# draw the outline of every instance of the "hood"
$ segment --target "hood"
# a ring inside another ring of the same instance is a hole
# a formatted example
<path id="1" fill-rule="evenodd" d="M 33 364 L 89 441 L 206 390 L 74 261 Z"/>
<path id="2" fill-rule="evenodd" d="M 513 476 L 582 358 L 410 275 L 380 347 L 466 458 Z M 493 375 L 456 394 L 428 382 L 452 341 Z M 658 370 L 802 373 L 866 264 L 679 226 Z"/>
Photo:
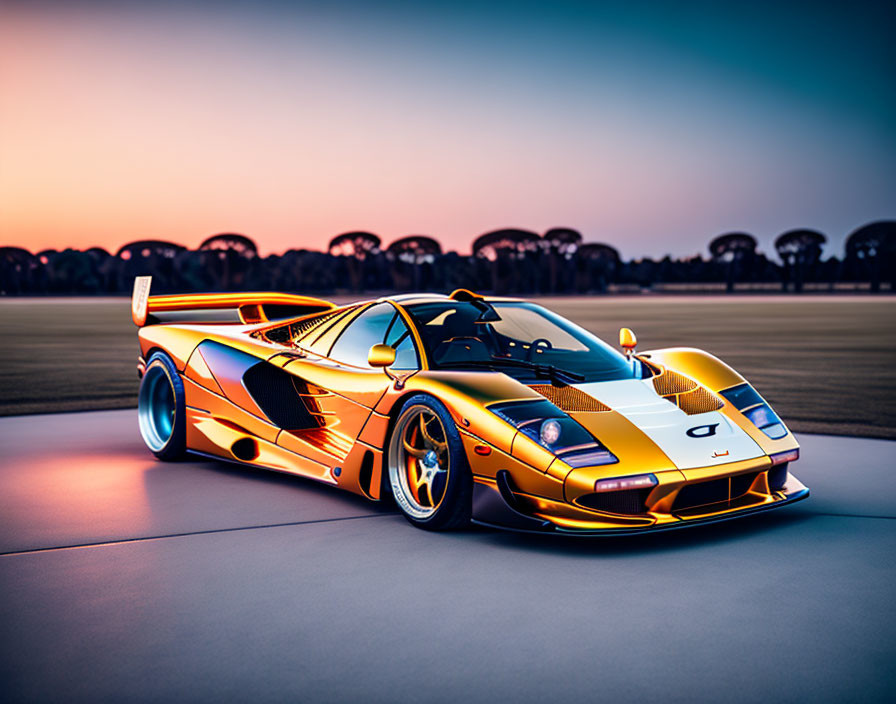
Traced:
<path id="1" fill-rule="evenodd" d="M 578 384 L 573 386 L 621 415 L 643 432 L 680 470 L 718 465 L 761 457 L 766 454 L 750 436 L 718 411 L 713 411 L 689 415 L 672 403 L 657 394 L 651 379 L 627 380 Z M 612 438 L 600 438 L 609 447 L 612 451 Z"/>

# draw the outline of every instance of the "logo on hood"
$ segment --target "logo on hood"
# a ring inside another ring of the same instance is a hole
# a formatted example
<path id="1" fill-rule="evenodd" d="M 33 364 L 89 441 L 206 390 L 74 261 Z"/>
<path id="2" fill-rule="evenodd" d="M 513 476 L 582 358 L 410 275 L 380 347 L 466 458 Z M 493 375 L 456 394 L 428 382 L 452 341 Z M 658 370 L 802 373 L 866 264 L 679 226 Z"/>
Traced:
<path id="1" fill-rule="evenodd" d="M 698 438 L 710 437 L 716 434 L 716 429 L 719 424 L 714 422 L 713 424 L 701 425 L 692 427 L 687 430 L 686 433 L 689 437 Z"/>

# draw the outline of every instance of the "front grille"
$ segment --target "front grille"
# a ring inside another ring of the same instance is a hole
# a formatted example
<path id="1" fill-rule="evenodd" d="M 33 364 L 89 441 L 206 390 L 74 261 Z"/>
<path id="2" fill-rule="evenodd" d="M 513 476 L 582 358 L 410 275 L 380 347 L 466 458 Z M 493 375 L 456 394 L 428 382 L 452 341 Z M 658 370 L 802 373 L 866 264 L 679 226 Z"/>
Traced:
<path id="1" fill-rule="evenodd" d="M 686 485 L 679 492 L 673 505 L 673 511 L 704 505 L 729 501 L 729 478 L 715 480 Z"/>
<path id="2" fill-rule="evenodd" d="M 742 496 L 747 493 L 760 472 L 752 472 L 728 477 L 685 485 L 679 492 L 673 504 L 672 512 L 719 503 L 727 503 Z"/>
<path id="3" fill-rule="evenodd" d="M 557 387 L 552 385 L 532 385 L 531 388 L 549 400 L 562 410 L 566 412 L 603 412 L 611 410 L 609 407 L 580 390 L 570 386 Z"/>
<path id="4" fill-rule="evenodd" d="M 731 498 L 732 500 L 740 497 L 747 493 L 760 472 L 752 472 L 731 477 Z"/>
<path id="5" fill-rule="evenodd" d="M 591 493 L 578 497 L 575 501 L 582 506 L 593 510 L 626 515 L 635 515 L 645 513 L 645 502 L 652 488 L 652 487 L 641 489 L 631 489 L 616 491 Z"/>

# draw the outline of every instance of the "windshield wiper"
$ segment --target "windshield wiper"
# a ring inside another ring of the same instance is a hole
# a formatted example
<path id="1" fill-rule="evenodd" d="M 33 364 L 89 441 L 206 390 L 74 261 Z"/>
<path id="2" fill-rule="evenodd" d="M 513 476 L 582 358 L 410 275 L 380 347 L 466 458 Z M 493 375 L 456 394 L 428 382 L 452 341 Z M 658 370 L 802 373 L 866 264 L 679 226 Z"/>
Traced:
<path id="1" fill-rule="evenodd" d="M 580 374 L 560 369 L 552 365 L 540 364 L 522 360 L 493 357 L 489 360 L 476 360 L 439 363 L 436 368 L 442 368 L 485 367 L 494 369 L 500 366 L 520 368 L 534 371 L 537 378 L 549 378 L 551 383 L 556 386 L 585 382 L 585 377 Z"/>

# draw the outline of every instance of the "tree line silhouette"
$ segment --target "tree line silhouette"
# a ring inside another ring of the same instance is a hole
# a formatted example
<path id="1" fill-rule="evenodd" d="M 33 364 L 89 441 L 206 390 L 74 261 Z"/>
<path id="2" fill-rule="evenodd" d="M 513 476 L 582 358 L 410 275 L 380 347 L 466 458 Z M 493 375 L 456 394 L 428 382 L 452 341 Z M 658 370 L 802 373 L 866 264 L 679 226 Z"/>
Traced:
<path id="1" fill-rule="evenodd" d="M 323 294 L 341 291 L 448 291 L 459 288 L 506 294 L 585 294 L 629 289 L 712 288 L 778 288 L 793 292 L 858 283 L 873 291 L 896 290 L 896 221 L 886 220 L 865 224 L 847 237 L 842 258 L 821 256 L 826 237 L 815 230 L 797 229 L 783 233 L 773 242 L 779 262 L 758 251 L 756 238 L 745 232 L 731 232 L 716 237 L 708 243 L 709 257 L 622 260 L 614 246 L 602 243 L 585 243 L 578 230 L 554 227 L 543 234 L 511 228 L 484 233 L 472 242 L 472 255 L 444 252 L 438 240 L 424 235 L 405 236 L 384 247 L 377 234 L 361 231 L 343 233 L 331 239 L 325 252 L 302 249 L 261 257 L 253 240 L 243 235 L 225 232 L 208 238 L 195 250 L 163 240 L 138 240 L 122 246 L 114 255 L 98 246 L 85 250 L 45 250 L 34 254 L 20 247 L 0 247 L 0 296 L 129 294 L 135 275 L 152 275 L 155 293 L 242 290 L 276 290 Z"/>

